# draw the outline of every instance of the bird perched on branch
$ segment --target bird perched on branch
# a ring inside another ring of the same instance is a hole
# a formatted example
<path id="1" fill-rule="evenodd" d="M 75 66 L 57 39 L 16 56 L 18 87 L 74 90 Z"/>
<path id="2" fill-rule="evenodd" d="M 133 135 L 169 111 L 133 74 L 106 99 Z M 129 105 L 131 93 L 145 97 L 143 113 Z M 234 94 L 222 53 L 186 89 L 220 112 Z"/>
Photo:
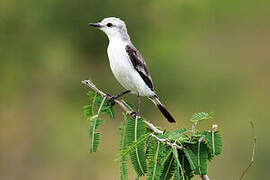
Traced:
<path id="1" fill-rule="evenodd" d="M 145 96 L 149 98 L 154 103 L 169 122 L 175 122 L 174 118 L 173 118 L 160 101 L 156 93 L 155 94 L 153 83 L 145 62 L 142 56 L 132 43 L 128 34 L 125 22 L 118 18 L 112 17 L 103 19 L 100 23 L 89 23 L 89 25 L 97 28 L 101 30 L 108 36 L 109 40 L 109 44 L 107 50 L 108 55 L 111 69 L 115 77 L 119 82 L 126 90 L 122 93 L 113 97 L 108 95 L 111 102 L 125 94 L 130 93 L 137 94 L 137 112 L 135 112 L 135 116 L 139 116 L 140 104 L 140 96 Z"/>

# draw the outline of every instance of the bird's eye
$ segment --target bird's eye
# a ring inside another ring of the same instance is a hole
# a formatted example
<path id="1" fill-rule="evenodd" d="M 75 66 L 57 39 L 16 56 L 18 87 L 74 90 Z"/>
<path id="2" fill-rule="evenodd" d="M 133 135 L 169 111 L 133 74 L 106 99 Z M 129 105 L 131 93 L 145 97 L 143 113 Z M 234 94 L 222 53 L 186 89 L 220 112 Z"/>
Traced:
<path id="1" fill-rule="evenodd" d="M 112 23 L 107 23 L 107 27 L 112 27 Z"/>

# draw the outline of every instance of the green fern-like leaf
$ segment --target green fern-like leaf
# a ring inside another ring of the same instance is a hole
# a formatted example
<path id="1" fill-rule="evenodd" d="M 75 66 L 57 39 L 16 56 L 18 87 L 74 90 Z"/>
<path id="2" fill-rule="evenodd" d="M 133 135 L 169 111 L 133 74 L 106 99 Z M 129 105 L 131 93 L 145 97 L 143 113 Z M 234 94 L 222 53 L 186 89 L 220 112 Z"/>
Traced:
<path id="1" fill-rule="evenodd" d="M 143 118 L 137 118 L 139 117 L 133 118 L 135 117 L 129 115 L 127 116 L 126 117 L 127 122 L 126 129 L 126 134 L 127 146 L 129 146 L 138 141 L 141 137 L 145 135 L 146 130 L 145 126 L 143 122 Z M 145 141 L 136 146 L 134 151 L 132 151 L 128 154 L 130 154 L 131 161 L 134 168 L 138 175 L 139 176 L 146 174 L 147 169 L 146 162 L 146 158 L 144 153 L 145 151 Z"/>
<path id="2" fill-rule="evenodd" d="M 185 179 L 188 180 L 192 178 L 193 176 L 194 178 L 194 170 L 192 170 L 189 162 L 186 156 L 186 155 L 183 150 L 178 150 L 178 152 L 179 160 L 182 166 L 184 173 Z"/>
<path id="3" fill-rule="evenodd" d="M 181 163 L 180 164 L 180 159 L 178 155 L 178 152 L 176 148 L 173 148 L 173 153 L 175 161 L 175 166 L 176 168 L 174 178 L 176 180 L 185 180 L 185 178 Z"/>
<path id="4" fill-rule="evenodd" d="M 164 164 L 161 164 L 164 166 L 161 177 L 160 176 L 160 180 L 170 180 L 173 175 L 175 171 L 175 164 L 173 155 L 172 151 L 168 151 L 170 152 L 167 154 L 166 162 L 165 160 Z"/>
<path id="5" fill-rule="evenodd" d="M 126 156 L 130 154 L 135 152 L 137 147 L 141 144 L 145 144 L 145 143 L 149 137 L 150 133 L 149 133 L 142 135 L 138 140 L 133 142 L 120 152 L 121 157 L 122 156 Z M 145 154 L 147 154 L 146 152 Z"/>
<path id="6" fill-rule="evenodd" d="M 149 136 L 146 141 L 146 148 L 145 152 L 146 156 L 149 154 L 152 140 L 154 138 L 151 136 Z"/>
<path id="7" fill-rule="evenodd" d="M 91 144 L 90 149 L 91 154 L 92 152 L 96 152 L 98 148 L 98 146 L 100 143 L 100 133 L 94 133 Z"/>
<path id="8" fill-rule="evenodd" d="M 85 105 L 84 108 L 84 113 L 86 117 L 90 117 L 93 116 L 92 111 L 92 105 Z"/>
<path id="9" fill-rule="evenodd" d="M 100 95 L 99 93 L 91 91 L 89 91 L 87 95 L 91 103 L 90 105 L 86 105 L 84 108 L 84 111 L 89 123 L 89 128 L 90 148 L 90 152 L 96 152 L 98 148 L 98 146 L 100 142 L 100 133 L 96 132 L 97 128 L 102 124 L 104 123 L 104 120 L 100 119 L 99 116 L 101 114 L 108 114 L 112 119 L 115 118 L 115 113 L 113 108 L 110 104 L 108 100 Z"/>
<path id="10" fill-rule="evenodd" d="M 191 169 L 194 170 L 196 175 L 207 174 L 207 168 L 208 152 L 207 145 L 204 143 L 196 143 L 198 144 L 191 145 L 188 147 L 186 147 L 185 154 L 190 164 Z M 194 168 L 195 166 L 195 170 Z"/>
<path id="11" fill-rule="evenodd" d="M 88 91 L 87 95 L 89 100 L 91 101 L 89 102 L 93 102 L 95 98 L 96 94 L 96 93 L 92 91 Z"/>
<path id="12" fill-rule="evenodd" d="M 205 140 L 207 144 L 209 155 L 209 160 L 210 160 L 216 155 L 220 155 L 222 152 L 222 148 L 223 144 L 221 135 L 216 132 L 203 131 L 202 134 L 204 135 L 205 139 Z"/>
<path id="13" fill-rule="evenodd" d="M 193 122 L 199 122 L 207 119 L 211 119 L 212 118 L 214 114 L 211 112 L 212 113 L 201 112 L 200 113 L 196 113 L 192 115 L 191 120 Z"/>
<path id="14" fill-rule="evenodd" d="M 195 159 L 193 162 L 193 158 L 192 160 L 190 149 L 186 148 L 185 147 L 184 152 L 186 157 L 189 162 L 190 168 L 191 170 L 195 170 L 196 168 Z"/>
<path id="15" fill-rule="evenodd" d="M 105 101 L 100 111 L 100 114 L 105 114 L 109 115 L 110 118 L 113 119 L 115 118 L 115 112 L 113 106 L 112 107 L 110 103 L 106 98 Z M 104 97 L 103 97 L 99 94 L 97 94 L 95 102 L 96 108 L 99 108 L 102 102 Z"/>
<path id="16" fill-rule="evenodd" d="M 147 174 L 148 178 L 146 179 L 151 180 L 159 180 L 161 175 L 162 175 L 163 169 L 164 167 L 162 163 L 162 158 L 163 160 L 165 156 L 166 157 L 168 150 L 164 144 L 158 141 L 159 142 L 157 142 L 153 140 L 151 143 L 150 150 L 148 156 L 149 161 L 148 166 Z"/>
<path id="17" fill-rule="evenodd" d="M 121 156 L 120 163 L 120 179 L 123 180 L 127 180 L 128 178 L 128 172 L 127 161 L 127 157 L 125 156 Z M 122 122 L 119 129 L 120 129 L 120 133 L 121 137 L 120 142 L 120 151 L 123 151 L 126 147 L 126 136 L 125 138 L 126 131 L 126 127 L 124 122 Z"/>
<path id="18" fill-rule="evenodd" d="M 89 130 L 90 146 L 90 152 L 96 152 L 99 144 L 100 142 L 100 133 L 96 132 L 96 130 L 98 127 L 99 126 L 105 121 L 101 119 L 98 119 L 98 116 L 94 116 L 91 118 L 89 118 L 89 124 L 90 122 Z"/>
<path id="19" fill-rule="evenodd" d="M 102 125 L 105 121 L 105 120 L 98 118 L 96 123 L 96 127 L 94 128 L 98 129 L 100 125 Z"/>
<path id="20" fill-rule="evenodd" d="M 90 152 L 96 152 L 98 148 L 98 146 L 100 142 L 100 133 L 96 132 L 97 128 L 103 123 L 104 123 L 104 120 L 100 119 L 99 116 L 101 110 L 104 104 L 105 100 L 105 99 L 102 100 L 99 107 L 95 109 L 98 109 L 96 115 L 93 115 L 94 113 L 96 101 L 98 97 L 98 95 L 97 93 L 89 92 L 88 95 L 90 100 L 92 100 L 92 104 L 90 105 L 85 106 L 85 114 L 87 117 L 89 124 L 89 129 L 90 147 Z"/>

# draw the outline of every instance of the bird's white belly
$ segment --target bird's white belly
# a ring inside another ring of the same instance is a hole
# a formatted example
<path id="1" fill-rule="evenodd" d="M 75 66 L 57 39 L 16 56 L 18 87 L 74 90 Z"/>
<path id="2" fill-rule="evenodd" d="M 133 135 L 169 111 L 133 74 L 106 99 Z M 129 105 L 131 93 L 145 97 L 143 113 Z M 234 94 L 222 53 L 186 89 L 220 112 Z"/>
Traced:
<path id="1" fill-rule="evenodd" d="M 122 86 L 133 93 L 139 93 L 141 97 L 142 96 L 153 96 L 154 92 L 149 88 L 139 74 L 134 68 L 130 60 L 128 55 L 125 50 L 125 44 L 112 44 L 110 43 L 107 50 L 110 63 L 110 66 L 113 73 L 116 78 Z"/>

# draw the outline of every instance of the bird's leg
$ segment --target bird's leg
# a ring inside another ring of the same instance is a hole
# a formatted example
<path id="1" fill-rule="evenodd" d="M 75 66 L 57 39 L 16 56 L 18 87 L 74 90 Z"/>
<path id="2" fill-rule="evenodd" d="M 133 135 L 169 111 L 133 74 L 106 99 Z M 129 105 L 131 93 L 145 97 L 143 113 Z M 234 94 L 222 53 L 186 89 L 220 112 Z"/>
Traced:
<path id="1" fill-rule="evenodd" d="M 136 116 L 139 116 L 140 114 L 140 96 L 138 92 L 137 97 L 137 109 Z"/>
<path id="2" fill-rule="evenodd" d="M 111 105 L 114 105 L 115 103 L 115 101 L 113 100 L 117 99 L 122 96 L 128 93 L 130 93 L 130 90 L 127 90 L 117 95 L 113 96 L 109 95 L 111 94 L 106 94 L 108 100 L 110 101 Z"/>
<path id="3" fill-rule="evenodd" d="M 138 92 L 137 97 L 137 108 L 136 112 L 133 112 L 130 114 L 136 117 L 137 115 L 139 118 L 140 112 L 140 96 Z"/>

